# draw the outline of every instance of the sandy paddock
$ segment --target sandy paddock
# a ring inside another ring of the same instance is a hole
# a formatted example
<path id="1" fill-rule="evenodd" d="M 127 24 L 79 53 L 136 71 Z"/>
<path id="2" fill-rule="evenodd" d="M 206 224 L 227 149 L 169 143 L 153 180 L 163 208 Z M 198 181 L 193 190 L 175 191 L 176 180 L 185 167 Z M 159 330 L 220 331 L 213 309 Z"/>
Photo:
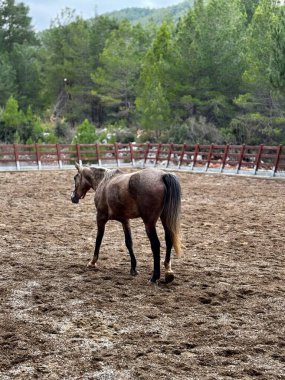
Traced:
<path id="1" fill-rule="evenodd" d="M 156 286 L 148 283 L 152 267 L 152 256 L 141 220 L 132 221 L 135 252 L 138 260 L 139 277 L 129 276 L 130 265 L 121 227 L 117 222 L 109 222 L 101 249 L 100 268 L 96 271 L 86 269 L 86 265 L 92 254 L 96 229 L 92 192 L 78 205 L 71 204 L 70 197 L 75 170 L 53 171 L 0 173 L 0 231 L 1 235 L 0 264 L 0 379 L 68 379 L 137 380 L 166 379 L 173 380 L 264 379 L 268 380 L 285 379 L 285 286 L 285 181 L 280 179 L 263 179 L 221 175 L 178 173 L 183 188 L 182 219 L 183 257 L 173 257 L 173 267 L 176 277 L 172 284 Z M 163 252 L 165 247 L 162 229 L 159 225 L 159 231 Z"/>

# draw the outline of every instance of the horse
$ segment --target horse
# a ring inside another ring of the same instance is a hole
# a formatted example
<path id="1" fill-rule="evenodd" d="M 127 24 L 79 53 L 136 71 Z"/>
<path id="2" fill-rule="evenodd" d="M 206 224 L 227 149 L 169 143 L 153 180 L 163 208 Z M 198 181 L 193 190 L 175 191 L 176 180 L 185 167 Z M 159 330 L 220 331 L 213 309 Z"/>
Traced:
<path id="1" fill-rule="evenodd" d="M 97 231 L 94 254 L 87 266 L 91 268 L 96 268 L 99 256 L 99 252 L 107 221 L 114 220 L 121 222 L 125 238 L 125 244 L 129 252 L 131 263 L 130 273 L 135 277 L 138 273 L 136 268 L 137 263 L 133 248 L 130 224 L 129 220 L 135 218 L 141 218 L 145 226 L 146 233 L 150 242 L 153 258 L 153 271 L 149 282 L 154 283 L 160 282 L 160 243 L 156 230 L 156 223 L 160 217 L 165 232 L 166 252 L 164 263 L 165 271 L 165 283 L 170 283 L 175 279 L 171 266 L 171 251 L 173 246 L 177 255 L 181 255 L 180 228 L 181 202 L 181 188 L 177 175 L 154 168 L 148 168 L 135 172 L 125 173 L 118 169 L 109 169 L 84 166 L 74 163 L 78 173 L 74 176 L 75 188 L 71 195 L 71 202 L 78 203 L 92 187 L 95 192 L 95 204 L 97 211 Z"/>

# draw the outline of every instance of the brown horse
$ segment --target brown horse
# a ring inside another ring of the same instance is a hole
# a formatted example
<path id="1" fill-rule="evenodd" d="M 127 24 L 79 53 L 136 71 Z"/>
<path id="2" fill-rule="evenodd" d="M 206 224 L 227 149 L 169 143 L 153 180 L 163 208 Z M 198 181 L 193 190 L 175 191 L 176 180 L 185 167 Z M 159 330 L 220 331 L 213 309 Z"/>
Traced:
<path id="1" fill-rule="evenodd" d="M 156 230 L 156 223 L 160 217 L 165 232 L 166 254 L 164 263 L 165 269 L 165 283 L 173 282 L 174 276 L 171 267 L 171 250 L 173 245 L 177 256 L 181 252 L 179 232 L 180 228 L 181 190 L 177 177 L 173 174 L 156 169 L 146 169 L 131 173 L 124 173 L 118 169 L 112 170 L 107 169 L 81 166 L 76 164 L 78 172 L 75 176 L 75 188 L 71 196 L 71 202 L 78 203 L 92 187 L 95 191 L 95 205 L 97 209 L 97 232 L 94 255 L 88 266 L 95 267 L 99 256 L 99 251 L 105 229 L 106 221 L 111 220 L 116 220 L 122 223 L 125 236 L 125 243 L 131 257 L 131 275 L 137 275 L 136 264 L 136 259 L 134 254 L 129 219 L 141 217 L 145 225 L 146 232 L 150 242 L 154 261 L 151 282 L 157 282 L 160 278 L 160 244 Z"/>

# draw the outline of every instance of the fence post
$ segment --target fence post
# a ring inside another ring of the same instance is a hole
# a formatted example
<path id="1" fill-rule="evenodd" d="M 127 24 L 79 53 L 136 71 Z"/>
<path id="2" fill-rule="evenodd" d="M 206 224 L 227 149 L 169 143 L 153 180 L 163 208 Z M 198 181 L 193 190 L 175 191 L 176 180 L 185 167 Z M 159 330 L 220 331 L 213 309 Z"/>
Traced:
<path id="1" fill-rule="evenodd" d="M 36 158 L 38 166 L 38 168 L 40 171 L 42 167 L 41 164 L 41 160 L 39 146 L 36 142 L 35 146 L 36 154 Z"/>
<path id="2" fill-rule="evenodd" d="M 241 150 L 239 159 L 236 170 L 236 174 L 238 174 L 241 167 L 244 156 L 245 148 L 246 147 L 245 144 L 243 144 Z"/>
<path id="3" fill-rule="evenodd" d="M 276 172 L 277 172 L 279 163 L 280 161 L 282 149 L 282 145 L 279 145 L 277 149 L 276 155 L 273 168 L 272 169 L 272 176 L 275 176 Z"/>
<path id="4" fill-rule="evenodd" d="M 119 167 L 119 163 L 118 150 L 118 144 L 116 143 L 112 144 L 114 145 L 115 159 L 117 163 L 117 167 Z"/>
<path id="5" fill-rule="evenodd" d="M 56 144 L 57 158 L 58 164 L 60 169 L 62 169 L 62 163 L 61 156 L 60 145 L 58 144 Z"/>
<path id="6" fill-rule="evenodd" d="M 168 168 L 171 157 L 173 150 L 173 143 L 172 143 L 170 144 L 169 145 L 169 150 L 168 154 L 166 167 Z"/>
<path id="7" fill-rule="evenodd" d="M 199 152 L 200 146 L 199 144 L 195 144 L 195 148 L 193 160 L 191 167 L 191 169 L 192 171 L 195 166 L 197 159 L 198 154 Z"/>
<path id="8" fill-rule="evenodd" d="M 253 172 L 255 176 L 256 175 L 258 170 L 259 170 L 260 163 L 261 159 L 261 155 L 263 150 L 264 145 L 262 143 L 259 147 L 257 154 L 255 158 L 255 163 Z"/>
<path id="9" fill-rule="evenodd" d="M 135 166 L 135 162 L 133 148 L 133 144 L 131 142 L 129 143 L 130 153 L 132 166 Z"/>
<path id="10" fill-rule="evenodd" d="M 157 162 L 159 161 L 160 152 L 161 146 L 161 144 L 158 144 L 156 155 L 155 160 L 154 166 L 156 167 L 157 166 Z"/>
<path id="11" fill-rule="evenodd" d="M 211 144 L 209 149 L 207 161 L 205 171 L 207 171 L 210 165 L 212 156 L 213 148 L 213 144 Z"/>
<path id="12" fill-rule="evenodd" d="M 220 172 L 223 172 L 224 168 L 225 167 L 228 156 L 230 146 L 228 143 L 226 146 L 225 144 L 224 155 L 223 153 L 223 158 L 220 169 Z"/>
<path id="13" fill-rule="evenodd" d="M 14 152 L 15 161 L 16 169 L 19 170 L 20 170 L 19 155 L 18 146 L 17 144 L 13 144 Z"/>
<path id="14" fill-rule="evenodd" d="M 101 168 L 102 164 L 100 156 L 100 152 L 99 143 L 96 143 L 96 149 L 98 164 Z"/>
<path id="15" fill-rule="evenodd" d="M 178 165 L 178 169 L 180 169 L 180 167 L 181 167 L 183 163 L 183 159 L 184 157 L 186 144 L 183 144 L 181 153 L 180 158 Z"/>
<path id="16" fill-rule="evenodd" d="M 147 147 L 147 148 L 145 152 L 144 158 L 144 162 L 143 166 L 147 165 L 146 164 L 147 158 L 148 160 L 148 155 L 150 147 L 150 145 L 148 142 Z"/>

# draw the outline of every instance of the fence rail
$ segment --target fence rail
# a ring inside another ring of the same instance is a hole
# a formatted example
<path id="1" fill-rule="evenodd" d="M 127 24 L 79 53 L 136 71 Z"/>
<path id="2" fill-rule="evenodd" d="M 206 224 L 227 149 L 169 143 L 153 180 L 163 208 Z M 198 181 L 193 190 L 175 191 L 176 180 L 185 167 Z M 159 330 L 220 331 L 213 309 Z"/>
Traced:
<path id="1" fill-rule="evenodd" d="M 285 176 L 285 146 L 271 146 L 261 145 L 257 146 L 243 145 L 205 145 L 197 144 L 193 145 L 183 144 L 140 144 L 132 143 L 126 144 L 116 143 L 114 144 L 34 144 L 30 145 L 20 144 L 0 144 L 0 170 L 20 170 L 62 168 L 73 167 L 75 161 L 84 164 L 103 166 L 134 166 L 138 167 L 159 166 L 201 172 L 218 172 L 275 176 Z"/>

